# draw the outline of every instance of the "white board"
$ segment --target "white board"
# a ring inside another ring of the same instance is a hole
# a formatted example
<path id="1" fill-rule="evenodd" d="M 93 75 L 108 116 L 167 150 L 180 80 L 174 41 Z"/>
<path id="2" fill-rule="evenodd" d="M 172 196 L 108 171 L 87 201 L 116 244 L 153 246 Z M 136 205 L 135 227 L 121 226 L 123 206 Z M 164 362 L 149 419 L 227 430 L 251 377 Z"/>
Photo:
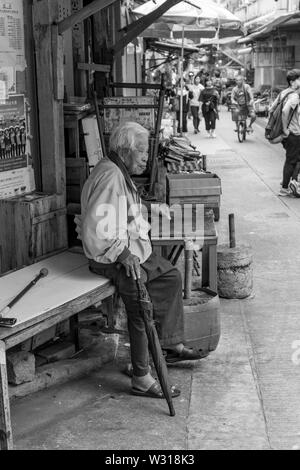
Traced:
<path id="1" fill-rule="evenodd" d="M 54 256 L 36 264 L 0 278 L 0 310 L 6 306 L 24 287 L 38 275 L 41 269 L 45 268 L 49 270 L 49 275 L 41 280 L 17 303 L 12 308 L 10 312 L 7 316 L 12 317 L 17 319 L 17 325 L 27 322 L 39 316 L 81 296 L 90 292 L 108 283 L 107 279 L 90 272 L 87 259 L 82 255 L 69 252 L 64 253 Z"/>

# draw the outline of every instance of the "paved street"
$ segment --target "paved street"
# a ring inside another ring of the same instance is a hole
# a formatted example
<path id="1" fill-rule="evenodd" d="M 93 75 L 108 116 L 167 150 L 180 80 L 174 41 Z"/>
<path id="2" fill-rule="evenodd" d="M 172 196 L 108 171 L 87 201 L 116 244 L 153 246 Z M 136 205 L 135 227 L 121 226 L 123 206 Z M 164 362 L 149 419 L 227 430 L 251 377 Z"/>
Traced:
<path id="1" fill-rule="evenodd" d="M 229 112 L 222 111 L 215 140 L 206 138 L 204 131 L 199 135 L 188 134 L 194 144 L 208 156 L 208 169 L 215 172 L 221 177 L 223 190 L 221 213 L 221 220 L 218 224 L 220 243 L 226 242 L 228 237 L 227 221 L 229 213 L 235 212 L 238 243 L 251 243 L 254 253 L 254 296 L 245 301 L 222 301 L 222 338 L 217 351 L 194 366 L 174 366 L 171 370 L 171 380 L 182 388 L 182 396 L 175 402 L 177 414 L 175 418 L 168 417 L 165 402 L 134 397 L 128 394 L 130 384 L 129 379 L 119 373 L 119 364 L 110 365 L 88 377 L 21 399 L 13 404 L 12 413 L 16 448 L 22 449 L 205 449 L 300 449 L 300 351 L 300 291 L 299 287 L 300 265 L 299 235 L 300 229 L 300 199 L 278 198 L 284 156 L 282 146 L 272 146 L 265 141 L 263 127 L 259 124 L 255 126 L 255 132 L 246 143 L 239 144 Z"/>
<path id="2" fill-rule="evenodd" d="M 237 239 L 240 243 L 249 242 L 253 247 L 255 262 L 254 269 L 255 299 L 244 301 L 223 301 L 223 340 L 217 354 L 210 357 L 204 367 L 194 375 L 190 420 L 190 436 L 189 443 L 192 448 L 267 448 L 285 449 L 300 445 L 300 408 L 299 403 L 300 379 L 300 368 L 292 360 L 293 346 L 300 337 L 299 304 L 300 296 L 298 287 L 299 271 L 299 234 L 300 200 L 287 198 L 281 199 L 277 196 L 280 186 L 284 156 L 282 146 L 271 146 L 264 138 L 264 129 L 259 125 L 255 127 L 255 133 L 246 143 L 240 144 L 233 132 L 233 126 L 229 113 L 223 112 L 218 127 L 218 139 L 211 144 L 210 138 L 200 147 L 211 156 L 208 167 L 221 175 L 223 185 L 222 216 L 219 226 L 220 243 L 227 241 L 227 213 L 234 212 L 236 216 Z M 197 417 L 198 411 L 196 403 L 204 396 L 203 412 L 211 410 L 205 420 L 205 430 Z M 216 365 L 217 374 L 207 383 L 205 379 L 207 369 L 213 370 Z M 255 402 L 251 382 L 255 385 L 259 408 Z M 252 379 L 250 377 L 249 364 L 251 368 Z"/>

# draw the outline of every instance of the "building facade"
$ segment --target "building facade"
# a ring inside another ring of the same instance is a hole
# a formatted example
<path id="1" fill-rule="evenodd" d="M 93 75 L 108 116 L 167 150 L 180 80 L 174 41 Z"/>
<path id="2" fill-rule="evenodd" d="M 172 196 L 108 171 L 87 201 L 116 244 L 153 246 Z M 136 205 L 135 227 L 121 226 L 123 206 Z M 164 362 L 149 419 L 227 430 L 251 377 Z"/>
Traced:
<path id="1" fill-rule="evenodd" d="M 286 83 L 286 70 L 293 68 L 300 68 L 300 16 L 297 16 L 300 8 L 300 4 L 299 0 L 228 0 L 224 3 L 232 11 L 243 21 L 249 40 L 242 40 L 246 44 L 238 51 L 241 55 L 244 49 L 247 53 L 243 58 L 248 61 L 251 60 L 255 72 L 254 85 L 257 89 L 262 85 L 268 85 L 272 87 L 283 87 Z"/>

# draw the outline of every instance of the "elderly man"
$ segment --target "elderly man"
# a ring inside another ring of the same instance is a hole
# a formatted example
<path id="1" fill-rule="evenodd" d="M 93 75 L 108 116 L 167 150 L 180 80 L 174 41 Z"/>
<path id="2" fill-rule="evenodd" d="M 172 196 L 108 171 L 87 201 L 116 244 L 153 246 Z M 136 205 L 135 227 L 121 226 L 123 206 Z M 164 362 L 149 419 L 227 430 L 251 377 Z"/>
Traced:
<path id="1" fill-rule="evenodd" d="M 254 108 L 254 98 L 252 90 L 250 85 L 245 83 L 245 78 L 241 75 L 239 75 L 236 80 L 237 86 L 233 88 L 232 92 L 232 96 L 231 100 L 233 105 L 237 105 L 240 109 L 241 112 L 246 114 L 250 119 L 250 124 L 247 130 L 252 133 L 253 131 L 252 125 L 256 120 L 256 114 Z"/>
<path id="2" fill-rule="evenodd" d="M 154 314 L 162 347 L 166 350 L 166 362 L 201 359 L 201 352 L 184 347 L 182 284 L 180 273 L 166 260 L 154 254 L 148 235 L 149 227 L 142 215 L 141 201 L 131 176 L 144 174 L 147 165 L 149 138 L 148 131 L 136 123 L 128 122 L 115 129 L 111 136 L 109 158 L 100 161 L 85 184 L 82 195 L 82 219 L 81 236 L 85 253 L 89 261 L 91 270 L 112 280 L 124 302 L 127 314 L 131 347 L 132 375 L 132 393 L 136 395 L 155 398 L 163 398 L 163 394 L 158 384 L 151 375 L 149 365 L 148 342 L 142 317 L 140 315 L 136 280 L 141 279 L 146 285 L 154 307 Z M 172 388 L 174 398 L 181 393 L 178 389 Z"/>

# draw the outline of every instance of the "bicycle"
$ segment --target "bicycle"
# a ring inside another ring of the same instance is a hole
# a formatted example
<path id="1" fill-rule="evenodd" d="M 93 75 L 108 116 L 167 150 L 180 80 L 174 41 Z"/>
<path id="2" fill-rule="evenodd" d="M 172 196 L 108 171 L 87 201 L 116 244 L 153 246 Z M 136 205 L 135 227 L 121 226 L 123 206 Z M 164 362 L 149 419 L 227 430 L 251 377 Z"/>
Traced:
<path id="1" fill-rule="evenodd" d="M 246 139 L 247 133 L 249 133 L 247 125 L 247 121 L 248 115 L 242 111 L 237 107 L 235 107 L 231 109 L 232 115 L 232 120 L 236 123 L 236 127 L 235 132 L 237 132 L 239 142 L 242 143 L 247 140 Z"/>

